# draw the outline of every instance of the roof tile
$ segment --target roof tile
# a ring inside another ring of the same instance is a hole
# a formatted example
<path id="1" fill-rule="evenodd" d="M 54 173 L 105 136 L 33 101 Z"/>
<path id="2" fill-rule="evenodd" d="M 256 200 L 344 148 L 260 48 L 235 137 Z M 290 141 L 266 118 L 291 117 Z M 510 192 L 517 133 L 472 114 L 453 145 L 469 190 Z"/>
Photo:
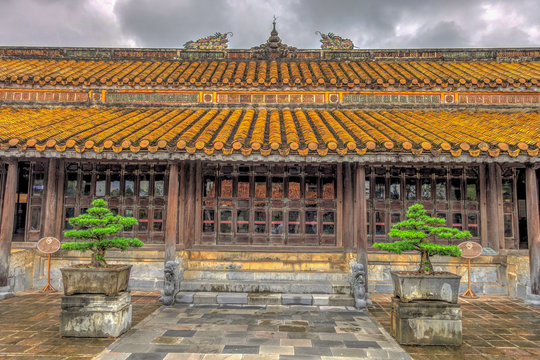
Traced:
<path id="1" fill-rule="evenodd" d="M 180 149 L 192 153 L 202 150 L 209 154 L 218 151 L 228 155 L 238 151 L 247 156 L 254 151 L 266 156 L 274 151 L 285 156 L 289 154 L 345 154 L 351 150 L 359 154 L 371 151 L 411 152 L 416 155 L 428 150 L 435 154 L 449 151 L 452 156 L 470 155 L 475 157 L 487 151 L 490 156 L 527 154 L 537 156 L 540 143 L 540 115 L 537 111 L 479 110 L 475 111 L 455 110 L 368 110 L 280 109 L 200 108 L 90 108 L 60 107 L 54 108 L 0 107 L 0 145 L 3 150 L 11 147 L 34 148 L 41 151 L 48 149 L 84 151 L 90 149 L 99 152 L 111 149 L 115 152 L 126 151 L 136 152 Z"/>

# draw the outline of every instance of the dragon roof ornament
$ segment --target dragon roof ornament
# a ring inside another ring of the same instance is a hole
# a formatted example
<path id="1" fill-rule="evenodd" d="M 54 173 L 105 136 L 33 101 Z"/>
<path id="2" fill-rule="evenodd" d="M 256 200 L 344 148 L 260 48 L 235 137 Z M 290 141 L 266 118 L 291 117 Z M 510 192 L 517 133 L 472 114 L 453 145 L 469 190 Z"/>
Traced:
<path id="1" fill-rule="evenodd" d="M 252 57 L 263 60 L 264 59 L 296 58 L 297 52 L 297 48 L 283 44 L 280 38 L 276 29 L 276 17 L 274 16 L 273 24 L 273 28 L 271 34 L 266 43 L 260 45 L 252 48 Z"/>
<path id="2" fill-rule="evenodd" d="M 189 41 L 184 44 L 184 48 L 187 49 L 212 50 L 220 50 L 227 49 L 228 45 L 227 44 L 229 40 L 227 35 L 233 36 L 233 32 L 229 32 L 223 33 L 217 32 L 213 35 L 211 35 L 204 38 L 201 38 L 196 41 Z"/>
<path id="3" fill-rule="evenodd" d="M 315 33 L 321 36 L 320 43 L 321 41 L 321 49 L 326 50 L 350 50 L 354 49 L 354 45 L 351 39 L 345 39 L 330 32 L 326 34 L 316 31 Z"/>

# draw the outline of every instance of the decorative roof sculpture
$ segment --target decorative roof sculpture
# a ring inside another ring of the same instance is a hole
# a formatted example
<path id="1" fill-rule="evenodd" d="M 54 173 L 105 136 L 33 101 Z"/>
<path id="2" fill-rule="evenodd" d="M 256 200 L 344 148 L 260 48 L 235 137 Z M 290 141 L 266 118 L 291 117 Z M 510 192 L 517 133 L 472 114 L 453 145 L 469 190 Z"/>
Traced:
<path id="1" fill-rule="evenodd" d="M 196 41 L 189 41 L 184 44 L 184 48 L 187 49 L 212 50 L 220 50 L 227 49 L 228 45 L 227 44 L 229 40 L 227 35 L 233 36 L 233 32 L 228 32 L 224 33 L 216 32 L 215 34 L 204 38 L 199 39 Z"/>
<path id="2" fill-rule="evenodd" d="M 318 31 L 315 33 L 321 36 L 320 43 L 321 41 L 321 49 L 326 50 L 350 50 L 354 49 L 354 45 L 351 39 L 345 39 L 330 32 L 327 35 Z"/>
<path id="3" fill-rule="evenodd" d="M 259 59 L 268 59 L 291 58 L 295 58 L 297 54 L 297 48 L 293 47 L 283 44 L 280 38 L 276 29 L 276 17 L 274 16 L 273 24 L 273 28 L 271 34 L 266 43 L 260 45 L 252 48 L 252 57 Z"/>

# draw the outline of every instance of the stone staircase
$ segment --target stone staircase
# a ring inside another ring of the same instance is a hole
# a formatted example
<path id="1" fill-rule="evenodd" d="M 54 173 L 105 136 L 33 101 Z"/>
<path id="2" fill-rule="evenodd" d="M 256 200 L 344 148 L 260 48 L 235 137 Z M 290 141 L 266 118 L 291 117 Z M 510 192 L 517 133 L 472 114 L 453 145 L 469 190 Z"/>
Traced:
<path id="1" fill-rule="evenodd" d="M 354 302 L 351 293 L 348 270 L 349 266 L 347 254 L 341 253 L 281 253 L 235 252 L 213 252 L 193 251 L 187 253 L 184 263 L 184 275 L 176 301 L 180 303 L 212 304 L 261 305 L 279 304 L 288 305 L 307 305 L 352 306 Z"/>

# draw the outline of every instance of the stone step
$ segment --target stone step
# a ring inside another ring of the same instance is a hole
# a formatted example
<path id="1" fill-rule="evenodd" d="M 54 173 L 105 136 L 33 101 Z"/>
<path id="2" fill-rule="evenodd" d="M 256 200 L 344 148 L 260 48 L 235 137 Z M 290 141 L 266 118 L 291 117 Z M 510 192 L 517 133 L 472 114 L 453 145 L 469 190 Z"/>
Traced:
<path id="1" fill-rule="evenodd" d="M 321 294 L 285 293 L 265 293 L 231 292 L 190 292 L 182 291 L 177 294 L 176 299 L 176 303 L 203 305 L 235 305 L 239 306 L 262 305 L 307 305 L 330 306 L 354 306 L 354 298 L 349 294 Z"/>
<path id="2" fill-rule="evenodd" d="M 311 261 L 307 262 L 269 261 L 236 261 L 214 260 L 197 260 L 187 259 L 184 264 L 185 270 L 201 270 L 224 271 L 228 270 L 245 271 L 287 272 L 346 272 L 350 269 L 348 263 L 344 262 L 333 262 L 327 261 L 315 262 Z"/>
<path id="3" fill-rule="evenodd" d="M 307 252 L 302 253 L 296 252 L 250 252 L 204 251 L 190 251 L 188 256 L 190 260 L 203 260 L 208 261 L 212 260 L 223 261 L 244 261 L 271 262 L 275 261 L 282 262 L 334 262 L 334 263 L 347 261 L 347 254 L 342 252 L 330 253 L 325 253 L 315 252 L 311 253 Z"/>
<path id="4" fill-rule="evenodd" d="M 203 292 L 221 292 L 244 293 L 284 293 L 288 294 L 293 293 L 312 294 L 316 293 L 329 294 L 351 294 L 350 283 L 345 281 L 283 281 L 276 280 L 274 281 L 260 281 L 210 280 L 185 280 L 181 280 L 180 291 Z"/>
<path id="5" fill-rule="evenodd" d="M 278 280 L 303 282 L 305 281 L 345 282 L 349 281 L 349 274 L 341 272 L 272 272 L 238 271 L 223 271 L 185 270 L 183 274 L 183 280 L 217 280 L 224 281 L 228 280 L 243 281 L 273 281 Z"/>

